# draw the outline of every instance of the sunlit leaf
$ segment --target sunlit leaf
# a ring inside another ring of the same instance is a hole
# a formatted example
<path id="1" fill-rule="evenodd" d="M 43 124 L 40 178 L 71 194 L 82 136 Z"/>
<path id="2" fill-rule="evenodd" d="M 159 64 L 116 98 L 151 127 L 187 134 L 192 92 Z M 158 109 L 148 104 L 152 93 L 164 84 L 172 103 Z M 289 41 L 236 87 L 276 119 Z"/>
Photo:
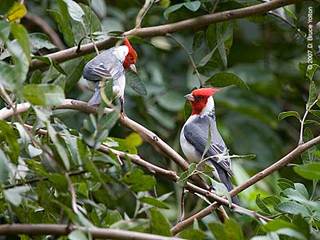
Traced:
<path id="1" fill-rule="evenodd" d="M 18 20 L 22 18 L 26 15 L 27 11 L 27 10 L 24 4 L 17 2 L 16 1 L 12 7 L 11 7 L 6 16 L 8 20 L 10 22 Z"/>
<path id="2" fill-rule="evenodd" d="M 166 217 L 156 209 L 151 209 L 150 211 L 151 217 L 150 228 L 152 233 L 164 236 L 171 236 L 170 228 L 170 224 Z"/>
<path id="3" fill-rule="evenodd" d="M 27 58 L 30 60 L 30 46 L 28 34 L 27 30 L 25 29 L 23 25 L 15 23 L 11 23 L 11 31 L 15 39 L 17 39 L 17 40 L 24 52 Z"/>
<path id="4" fill-rule="evenodd" d="M 37 105 L 52 106 L 61 104 L 64 100 L 65 98 L 63 89 L 59 86 L 51 84 L 28 84 L 23 87 L 23 95 L 26 100 L 35 105 Z"/>
<path id="5" fill-rule="evenodd" d="M 29 191 L 30 189 L 30 187 L 28 186 L 20 186 L 5 190 L 4 191 L 4 195 L 5 199 L 13 205 L 15 206 L 19 206 L 21 203 L 23 199 L 23 194 Z"/>
<path id="6" fill-rule="evenodd" d="M 156 183 L 156 181 L 154 177 L 149 175 L 144 174 L 142 170 L 138 169 L 133 170 L 135 171 L 129 172 L 124 176 L 124 182 L 125 182 L 130 185 L 131 189 L 136 192 L 143 191 L 147 191 L 153 188 Z"/>
<path id="7" fill-rule="evenodd" d="M 312 163 L 308 163 L 303 165 L 295 166 L 294 169 L 295 172 L 306 179 L 311 180 L 320 180 L 320 163 L 314 162 Z"/>
<path id="8" fill-rule="evenodd" d="M 163 202 L 155 198 L 151 197 L 141 197 L 143 198 L 138 199 L 142 202 L 152 206 L 160 208 L 169 209 L 169 206 Z"/>
<path id="9" fill-rule="evenodd" d="M 288 117 L 294 117 L 298 119 L 299 121 L 301 118 L 298 112 L 294 111 L 286 111 L 288 112 L 283 112 L 279 113 L 278 118 L 280 120 L 282 120 Z"/>
<path id="10" fill-rule="evenodd" d="M 235 85 L 241 88 L 248 89 L 248 87 L 244 81 L 239 77 L 236 75 L 232 73 L 226 72 L 221 72 L 214 75 L 205 81 L 205 85 L 207 86 L 214 87 L 224 87 L 232 85 Z"/>

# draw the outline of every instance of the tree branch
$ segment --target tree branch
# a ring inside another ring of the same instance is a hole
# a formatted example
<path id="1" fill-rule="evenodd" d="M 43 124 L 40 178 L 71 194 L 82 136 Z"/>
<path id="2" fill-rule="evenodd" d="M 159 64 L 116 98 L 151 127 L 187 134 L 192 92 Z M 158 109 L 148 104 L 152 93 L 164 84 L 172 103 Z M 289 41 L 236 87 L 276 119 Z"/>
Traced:
<path id="1" fill-rule="evenodd" d="M 31 235 L 47 235 L 62 236 L 70 234 L 73 230 L 78 230 L 82 231 L 86 233 L 90 233 L 93 238 L 114 239 L 121 239 L 144 240 L 157 240 L 161 239 L 168 240 L 172 239 L 177 240 L 182 238 L 172 237 L 168 237 L 146 233 L 135 232 L 131 231 L 115 229 L 99 228 L 91 228 L 73 225 L 53 224 L 5 224 L 0 226 L 0 235 L 16 235 L 20 234 Z"/>
<path id="2" fill-rule="evenodd" d="M 155 148 L 159 150 L 177 163 L 181 168 L 185 170 L 188 168 L 188 164 L 183 158 L 161 139 L 151 131 L 127 117 L 122 117 L 124 118 L 120 118 L 121 123 L 139 134 L 143 139 L 151 144 Z M 98 150 L 105 153 L 112 153 L 122 158 L 128 157 L 135 163 L 145 168 L 151 172 L 160 174 L 165 176 L 174 181 L 178 181 L 178 177 L 175 172 L 158 167 L 141 159 L 139 155 L 128 154 L 123 152 L 112 149 L 102 144 Z M 229 202 L 225 199 L 216 195 L 208 190 L 208 186 L 202 181 L 200 177 L 194 176 L 193 180 L 201 186 L 199 187 L 188 182 L 186 188 L 193 192 L 196 192 L 209 198 L 212 200 L 217 201 L 224 205 L 229 206 Z M 55 109 L 73 109 L 88 113 L 97 113 L 97 108 L 88 106 L 86 102 L 79 101 L 77 100 L 67 99 L 60 105 L 55 107 Z M 22 103 L 17 105 L 15 112 L 9 109 L 5 108 L 0 110 L 0 119 L 4 119 L 19 113 L 25 112 L 30 108 L 30 104 Z M 238 209 L 241 207 L 236 205 L 232 205 L 233 208 Z M 105 112 L 109 112 L 113 110 L 111 109 L 105 108 Z M 241 208 L 243 210 L 246 210 L 247 213 L 251 211 Z"/>
<path id="3" fill-rule="evenodd" d="M 206 26 L 213 23 L 236 19 L 259 14 L 262 14 L 275 9 L 291 4 L 299 2 L 304 0 L 274 0 L 263 3 L 239 9 L 224 11 L 222 12 L 209 14 L 181 21 L 174 23 L 161 25 L 157 26 L 133 29 L 128 31 L 123 34 L 125 36 L 133 35 L 144 38 L 149 37 L 165 35 L 169 33 L 173 33 L 179 31 L 190 29 L 199 28 Z M 81 46 L 80 51 L 77 52 L 77 47 L 74 47 L 54 53 L 45 56 L 48 57 L 57 62 L 61 62 L 81 56 L 90 53 L 94 52 L 94 46 L 92 43 L 88 43 Z M 116 42 L 115 38 L 108 37 L 104 40 L 96 42 L 97 49 L 104 49 L 112 46 Z M 30 70 L 35 69 L 46 66 L 47 64 L 39 60 L 33 60 L 30 66 Z"/>
<path id="4" fill-rule="evenodd" d="M 299 145 L 285 156 L 276 162 L 265 169 L 259 172 L 250 178 L 242 184 L 234 188 L 230 193 L 231 196 L 234 196 L 261 180 L 278 170 L 284 167 L 289 163 L 308 149 L 317 144 L 320 143 L 320 136 L 318 136 L 313 139 L 303 144 Z M 215 202 L 192 216 L 177 224 L 171 230 L 173 234 L 176 234 L 184 229 L 191 224 L 192 224 L 195 219 L 199 220 L 200 219 L 208 215 L 215 209 L 219 206 L 219 203 Z"/>
<path id="5" fill-rule="evenodd" d="M 112 153 L 118 157 L 124 159 L 129 159 L 135 164 L 140 166 L 144 168 L 152 174 L 161 175 L 172 181 L 177 182 L 179 178 L 176 172 L 162 168 L 150 163 L 143 159 L 137 154 L 131 154 L 110 148 L 104 144 L 102 144 L 97 150 L 103 153 L 108 154 Z M 231 208 L 236 212 L 253 217 L 258 219 L 262 219 L 266 221 L 270 220 L 270 219 L 253 211 L 239 206 L 235 204 L 230 205 L 228 201 L 224 198 L 217 195 L 205 189 L 199 187 L 187 181 L 185 188 L 189 190 L 190 192 L 199 194 L 213 201 L 217 201 L 223 205 L 227 206 Z M 65 173 L 68 181 L 69 187 L 72 197 L 72 205 L 75 212 L 77 211 L 76 202 L 76 194 L 69 176 L 73 176 L 82 174 L 87 171 L 82 170 L 69 173 Z M 37 178 L 18 183 L 5 186 L 4 189 L 6 189 L 31 183 L 35 183 L 39 181 L 48 180 L 48 177 L 44 177 L 42 178 Z M 47 135 L 48 133 L 45 129 L 40 129 L 36 132 L 42 135 Z M 25 125 L 25 127 L 31 130 L 33 126 Z"/>

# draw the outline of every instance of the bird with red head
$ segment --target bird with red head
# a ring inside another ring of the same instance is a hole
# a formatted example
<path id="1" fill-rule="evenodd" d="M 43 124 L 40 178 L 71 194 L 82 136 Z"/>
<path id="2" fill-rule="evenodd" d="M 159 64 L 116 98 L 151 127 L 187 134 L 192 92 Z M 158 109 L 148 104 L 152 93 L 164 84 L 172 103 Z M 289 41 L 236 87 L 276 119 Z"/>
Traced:
<path id="1" fill-rule="evenodd" d="M 218 180 L 224 184 L 228 191 L 232 191 L 233 187 L 231 181 L 232 172 L 231 167 L 231 163 L 228 150 L 218 130 L 216 122 L 214 101 L 213 96 L 220 90 L 217 88 L 201 88 L 193 90 L 193 91 L 185 96 L 187 100 L 191 103 L 192 110 L 192 114 L 185 123 L 181 131 L 180 138 L 180 143 L 182 150 L 189 162 L 200 162 L 203 158 L 208 159 L 208 163 L 214 168 L 213 176 Z M 238 203 L 238 199 L 234 196 L 231 200 L 235 203 Z M 210 144 L 208 149 L 206 148 L 209 140 Z"/>
<path id="2" fill-rule="evenodd" d="M 111 79 L 113 80 L 113 86 L 112 90 L 115 97 L 119 97 L 121 105 L 121 113 L 125 112 L 124 111 L 124 93 L 126 81 L 125 76 L 125 71 L 130 70 L 137 73 L 136 67 L 135 65 L 137 61 L 138 56 L 135 49 L 132 46 L 128 38 L 124 38 L 123 45 L 114 47 L 109 49 L 102 52 L 86 64 L 83 71 L 83 77 L 88 80 L 96 83 L 95 90 L 94 94 L 88 102 L 88 105 L 92 106 L 96 106 L 100 104 L 101 100 L 99 83 L 102 81 L 107 81 Z"/>

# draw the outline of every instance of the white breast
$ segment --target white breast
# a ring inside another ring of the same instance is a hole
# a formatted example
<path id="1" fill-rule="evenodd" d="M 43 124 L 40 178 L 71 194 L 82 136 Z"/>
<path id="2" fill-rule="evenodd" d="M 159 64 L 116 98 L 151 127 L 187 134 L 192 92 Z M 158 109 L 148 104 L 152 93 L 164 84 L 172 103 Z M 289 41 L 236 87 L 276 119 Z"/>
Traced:
<path id="1" fill-rule="evenodd" d="M 123 45 L 121 46 L 115 47 L 113 53 L 117 58 L 118 60 L 119 58 L 120 62 L 123 62 L 129 51 L 128 47 Z"/>
<path id="2" fill-rule="evenodd" d="M 188 120 L 186 122 L 181 131 L 180 136 L 180 142 L 181 148 L 184 154 L 189 162 L 198 162 L 201 160 L 201 156 L 196 150 L 194 146 L 189 143 L 186 139 L 184 135 L 184 128 L 187 123 L 193 120 L 196 116 L 190 116 Z"/>

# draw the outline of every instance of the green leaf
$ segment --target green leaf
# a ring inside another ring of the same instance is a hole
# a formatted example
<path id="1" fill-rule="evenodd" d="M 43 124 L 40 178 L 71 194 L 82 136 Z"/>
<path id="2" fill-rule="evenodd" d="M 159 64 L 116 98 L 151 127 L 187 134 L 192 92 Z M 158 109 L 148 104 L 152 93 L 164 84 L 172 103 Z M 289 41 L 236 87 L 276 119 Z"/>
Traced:
<path id="1" fill-rule="evenodd" d="M 228 239 L 227 237 L 227 233 L 226 232 L 223 224 L 219 223 L 209 223 L 208 226 L 209 229 L 215 237 L 215 239 L 219 240 Z"/>
<path id="2" fill-rule="evenodd" d="M 193 12 L 195 12 L 200 8 L 201 4 L 201 2 L 199 1 L 192 1 L 184 3 L 184 6 L 188 9 Z"/>
<path id="3" fill-rule="evenodd" d="M 280 235 L 285 235 L 289 237 L 291 237 L 297 239 L 303 240 L 307 240 L 308 239 L 304 237 L 303 234 L 302 234 L 297 230 L 292 229 L 288 228 L 282 228 L 284 229 L 280 229 L 275 232 Z"/>
<path id="4" fill-rule="evenodd" d="M 244 81 L 236 75 L 232 73 L 226 72 L 221 72 L 214 75 L 205 81 L 205 85 L 209 87 L 225 87 L 231 85 L 235 85 L 241 88 L 248 89 L 248 87 Z"/>
<path id="5" fill-rule="evenodd" d="M 1 148 L 0 151 L 0 182 L 2 183 L 6 183 L 8 179 L 9 175 L 10 168 L 9 164 L 9 160 L 8 160 L 6 155 L 5 154 Z"/>
<path id="6" fill-rule="evenodd" d="M 65 98 L 63 89 L 60 86 L 51 84 L 28 84 L 23 87 L 23 95 L 26 100 L 35 105 L 52 106 L 61 104 L 64 100 Z"/>
<path id="7" fill-rule="evenodd" d="M 242 230 L 240 224 L 235 220 L 231 218 L 227 220 L 224 225 L 225 225 L 226 239 L 231 240 L 243 240 L 244 238 Z"/>
<path id="8" fill-rule="evenodd" d="M 23 25 L 15 23 L 11 23 L 11 31 L 15 39 L 17 39 L 17 40 L 24 52 L 26 56 L 29 60 L 30 62 L 30 46 L 28 34 L 27 30 L 25 29 Z"/>
<path id="9" fill-rule="evenodd" d="M 147 91 L 145 86 L 143 82 L 139 77 L 138 74 L 135 73 L 131 71 L 127 71 L 126 74 L 126 80 L 128 84 L 134 91 L 140 95 L 145 96 L 147 95 Z"/>
<path id="10" fill-rule="evenodd" d="M 86 240 L 88 239 L 86 235 L 83 231 L 77 230 L 72 231 L 68 236 L 68 239 L 73 240 Z"/>
<path id="11" fill-rule="evenodd" d="M 52 9 L 46 11 L 50 12 L 49 13 L 53 18 L 57 24 L 60 32 L 63 34 L 63 37 L 66 43 L 69 47 L 73 46 L 75 41 L 72 30 L 70 22 L 68 20 L 68 15 L 66 11 L 61 11 L 61 13 L 56 10 L 50 10 Z"/>
<path id="12" fill-rule="evenodd" d="M 276 207 L 282 212 L 287 213 L 295 215 L 301 214 L 303 216 L 309 216 L 310 214 L 307 208 L 304 206 L 300 204 L 293 201 L 285 201 L 287 202 L 282 202 Z"/>
<path id="13" fill-rule="evenodd" d="M 7 49 L 11 54 L 13 58 L 13 61 L 14 65 L 11 65 L 6 63 L 2 61 L 0 61 L 0 82 L 8 90 L 20 92 L 22 88 L 22 85 L 26 78 L 28 72 L 29 66 L 29 62 L 20 45 L 15 42 L 8 42 L 10 41 L 6 42 Z M 3 38 L 3 34 L 0 30 L 0 37 Z"/>
<path id="14" fill-rule="evenodd" d="M 50 123 L 47 123 L 47 128 L 48 134 L 56 149 L 63 163 L 65 169 L 68 170 L 70 169 L 70 164 L 68 155 L 67 150 L 61 139 L 58 135 L 54 128 L 52 127 Z"/>
<path id="15" fill-rule="evenodd" d="M 272 214 L 271 213 L 269 209 L 265 203 L 260 197 L 260 194 L 258 194 L 256 198 L 256 203 L 259 208 L 264 212 L 268 214 Z"/>
<path id="16" fill-rule="evenodd" d="M 74 87 L 77 83 L 81 77 L 83 72 L 83 68 L 84 68 L 86 62 L 84 58 L 80 58 L 73 62 L 73 64 L 70 64 L 72 65 L 67 67 L 72 69 L 69 71 L 65 80 L 66 81 L 65 90 L 66 93 L 70 92 Z"/>
<path id="17" fill-rule="evenodd" d="M 303 165 L 295 166 L 294 169 L 295 172 L 304 178 L 310 180 L 320 180 L 320 163 L 316 162 L 312 163 L 308 163 Z"/>
<path id="18" fill-rule="evenodd" d="M 117 145 L 115 148 L 122 151 L 126 151 L 132 154 L 136 154 L 138 153 L 137 148 L 138 147 L 143 143 L 143 141 L 139 134 L 136 133 L 132 133 L 124 139 L 116 138 L 111 138 L 111 140 L 115 141 Z M 105 143 L 108 144 L 108 142 Z"/>
<path id="19" fill-rule="evenodd" d="M 107 210 L 107 213 L 104 219 L 104 223 L 108 226 L 112 226 L 111 225 L 122 220 L 122 217 L 118 210 Z"/>
<path id="20" fill-rule="evenodd" d="M 312 81 L 315 74 L 320 67 L 319 65 L 315 64 L 311 64 L 309 65 L 308 63 L 306 70 L 306 77 L 311 81 Z"/>
<path id="21" fill-rule="evenodd" d="M 179 234 L 180 239 L 181 238 L 191 240 L 202 240 L 206 239 L 206 235 L 203 231 L 196 229 L 187 229 L 183 231 Z"/>
<path id="22" fill-rule="evenodd" d="M 141 197 L 143 198 L 138 199 L 142 202 L 150 205 L 156 207 L 165 209 L 169 209 L 169 206 L 163 202 L 155 198 L 151 197 Z"/>
<path id="23" fill-rule="evenodd" d="M 183 7 L 184 4 L 182 3 L 180 4 L 176 4 L 171 6 L 167 8 L 166 9 L 163 14 L 165 15 L 163 16 L 167 19 L 168 19 L 170 14 L 176 11 L 182 7 Z"/>
<path id="24" fill-rule="evenodd" d="M 29 34 L 29 40 L 31 44 L 32 48 L 32 52 L 36 52 L 41 49 L 46 49 L 50 50 L 58 48 L 57 47 L 51 43 L 47 36 L 47 35 L 40 33 L 33 33 Z"/>
<path id="25" fill-rule="evenodd" d="M 127 173 L 124 177 L 124 182 L 130 185 L 131 189 L 136 192 L 144 191 L 152 190 L 156 183 L 156 181 L 154 177 L 149 175 L 145 175 L 142 170 L 138 169 L 134 169 L 133 171 Z"/>
<path id="26" fill-rule="evenodd" d="M 11 22 L 18 20 L 22 18 L 26 15 L 27 11 L 26 6 L 25 8 L 24 4 L 17 2 L 16 1 L 12 7 L 11 7 L 6 15 L 7 20 Z"/>
<path id="27" fill-rule="evenodd" d="M 263 229 L 268 232 L 272 232 L 278 230 L 282 228 L 295 228 L 295 225 L 291 223 L 281 219 L 275 219 L 270 221 L 264 225 L 263 224 Z"/>
<path id="28" fill-rule="evenodd" d="M 285 111 L 287 112 L 283 112 L 279 113 L 278 118 L 280 120 L 282 120 L 288 117 L 294 117 L 298 119 L 299 121 L 301 118 L 298 112 L 294 111 Z"/>
<path id="29" fill-rule="evenodd" d="M 314 102 L 315 102 L 318 96 L 317 91 L 316 85 L 315 85 L 314 81 L 310 81 L 309 90 L 309 97 L 306 105 L 308 109 Z"/>
<path id="30" fill-rule="evenodd" d="M 160 235 L 165 236 L 171 236 L 170 225 L 170 224 L 166 217 L 156 209 L 151 209 L 150 212 L 151 216 L 151 220 L 150 225 L 151 233 Z"/>
<path id="31" fill-rule="evenodd" d="M 277 219 L 270 221 L 263 226 L 263 229 L 267 232 L 274 232 L 280 235 L 285 235 L 296 238 L 297 239 L 306 240 L 306 237 L 304 237 L 304 234 L 300 233 L 301 227 L 292 223 L 280 219 Z"/>
<path id="32" fill-rule="evenodd" d="M 164 16 L 167 20 L 168 19 L 170 14 L 178 10 L 183 7 L 184 7 L 193 12 L 195 12 L 200 8 L 201 4 L 201 2 L 199 1 L 190 1 L 188 2 L 182 3 L 173 5 L 167 8 L 166 9 L 164 12 Z"/>
<path id="33" fill-rule="evenodd" d="M 23 199 L 23 194 L 29 191 L 30 189 L 30 187 L 28 186 L 20 186 L 9 189 L 3 191 L 5 199 L 13 205 L 15 206 L 19 206 L 21 203 Z"/>
<path id="34" fill-rule="evenodd" d="M 76 21 L 84 23 L 83 22 L 83 17 L 85 14 L 81 7 L 75 1 L 71 0 L 63 0 L 67 6 L 68 12 L 71 18 Z"/>
<path id="35" fill-rule="evenodd" d="M 276 181 L 278 181 L 278 186 L 283 190 L 289 188 L 294 188 L 294 184 L 291 180 L 284 178 L 280 178 Z"/>
<path id="36" fill-rule="evenodd" d="M 11 125 L 2 120 L 0 120 L 0 141 L 1 147 L 10 158 L 12 162 L 14 162 L 16 164 L 18 163 L 18 159 L 20 151 L 19 143 L 18 143 L 17 139 L 17 135 Z"/>

